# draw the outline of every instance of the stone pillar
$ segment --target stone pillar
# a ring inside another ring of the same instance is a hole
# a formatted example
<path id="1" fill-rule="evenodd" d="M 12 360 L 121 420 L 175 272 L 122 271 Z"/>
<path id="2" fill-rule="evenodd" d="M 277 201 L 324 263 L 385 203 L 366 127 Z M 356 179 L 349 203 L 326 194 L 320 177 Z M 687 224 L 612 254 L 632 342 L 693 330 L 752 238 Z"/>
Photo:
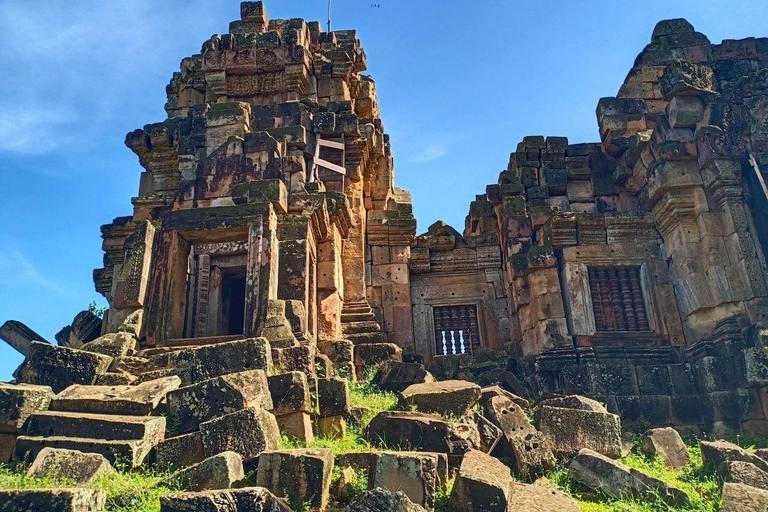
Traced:
<path id="1" fill-rule="evenodd" d="M 363 202 L 363 181 L 347 181 L 345 188 L 345 192 L 349 201 L 352 225 L 349 230 L 348 236 L 342 243 L 342 249 L 344 292 L 344 301 L 349 303 L 366 300 L 365 277 L 365 247 L 366 213 Z"/>

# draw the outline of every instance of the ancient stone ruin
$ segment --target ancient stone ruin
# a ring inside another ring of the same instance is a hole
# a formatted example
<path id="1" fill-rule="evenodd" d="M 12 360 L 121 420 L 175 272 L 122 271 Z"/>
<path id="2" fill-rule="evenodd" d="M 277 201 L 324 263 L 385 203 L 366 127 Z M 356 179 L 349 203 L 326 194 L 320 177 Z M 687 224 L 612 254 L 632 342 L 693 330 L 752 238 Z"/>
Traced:
<path id="1" fill-rule="evenodd" d="M 569 460 L 572 478 L 616 496 L 655 493 L 675 507 L 688 502 L 688 495 L 612 460 L 622 456 L 622 432 L 652 427 L 642 446 L 678 467 L 689 461 L 678 432 L 716 437 L 740 432 L 768 436 L 768 216 L 768 38 L 711 42 L 683 19 L 659 22 L 617 94 L 597 101 L 598 142 L 571 145 L 565 137 L 528 136 L 519 143 L 497 180 L 471 203 L 462 232 L 440 221 L 418 236 L 409 193 L 396 187 L 390 142 L 379 114 L 375 81 L 364 73 L 367 57 L 354 30 L 323 31 L 320 22 L 269 19 L 262 2 L 242 2 L 240 19 L 203 44 L 201 53 L 184 59 L 167 87 L 166 119 L 129 133 L 125 141 L 143 168 L 132 212 L 102 227 L 104 267 L 94 271 L 95 288 L 110 304 L 102 318 L 84 311 L 50 343 L 19 322 L 5 322 L 0 336 L 27 357 L 10 384 L 0 384 L 0 460 L 34 460 L 33 471 L 67 458 L 60 449 L 79 451 L 92 458 L 57 464 L 77 466 L 82 482 L 109 471 L 118 458 L 134 468 L 154 466 L 175 471 L 191 490 L 217 489 L 163 498 L 162 511 L 213 510 L 216 502 L 237 503 L 237 510 L 285 510 L 301 501 L 320 511 L 345 491 L 342 485 L 329 489 L 333 465 L 365 472 L 371 490 L 356 497 L 348 511 L 433 509 L 436 489 L 457 471 L 449 510 L 579 510 L 567 495 L 512 481 L 509 468 L 488 454 L 510 459 L 515 476 L 531 479 L 553 469 L 557 458 Z M 371 379 L 380 389 L 400 393 L 398 410 L 380 412 L 365 425 L 349 399 L 349 383 Z M 343 437 L 356 422 L 369 443 L 393 450 L 335 454 L 327 448 L 281 449 L 281 436 L 309 445 L 315 437 Z M 12 500 L 46 499 L 65 510 L 100 510 L 104 496 L 79 488 L 42 497 L 14 490 Z M 768 470 L 761 456 L 718 445 L 709 454 L 728 476 L 745 472 L 731 460 Z M 768 498 L 750 494 L 762 475 L 747 482 L 726 478 L 729 504 Z M 245 482 L 244 465 L 257 465 L 256 482 Z M 533 423 L 528 419 L 529 399 L 538 402 Z"/>

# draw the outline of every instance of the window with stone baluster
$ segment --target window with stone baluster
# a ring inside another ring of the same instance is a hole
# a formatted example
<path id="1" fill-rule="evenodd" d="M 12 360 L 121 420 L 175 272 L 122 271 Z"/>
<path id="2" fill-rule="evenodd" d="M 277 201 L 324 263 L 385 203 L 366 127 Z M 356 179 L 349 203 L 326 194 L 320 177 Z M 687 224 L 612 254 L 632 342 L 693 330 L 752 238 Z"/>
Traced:
<path id="1" fill-rule="evenodd" d="M 588 269 L 589 282 L 596 328 L 596 332 L 646 332 L 650 331 L 647 312 L 640 277 L 640 266 L 590 267 Z"/>
<path id="2" fill-rule="evenodd" d="M 477 305 L 453 305 L 451 306 L 438 306 L 433 308 L 434 323 L 435 327 L 436 355 L 471 354 L 473 350 L 481 346 L 477 316 Z"/>

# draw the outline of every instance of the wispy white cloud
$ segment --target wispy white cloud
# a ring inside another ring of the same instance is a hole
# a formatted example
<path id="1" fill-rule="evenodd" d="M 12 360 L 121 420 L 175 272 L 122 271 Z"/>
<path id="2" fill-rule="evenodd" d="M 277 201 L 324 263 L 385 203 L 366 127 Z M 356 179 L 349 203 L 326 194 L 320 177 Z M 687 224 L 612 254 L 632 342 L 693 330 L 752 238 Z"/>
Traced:
<path id="1" fill-rule="evenodd" d="M 13 108 L 9 110 L 0 111 L 0 151 L 8 152 L 26 155 L 38 155 L 57 149 L 67 136 L 63 134 L 62 124 L 76 122 L 76 115 L 71 109 L 55 107 L 31 106 L 27 109 Z"/>
<path id="2" fill-rule="evenodd" d="M 0 287 L 15 288 L 25 288 L 28 293 L 36 287 L 55 292 L 63 296 L 75 297 L 76 294 L 67 289 L 58 282 L 52 278 L 43 273 L 31 259 L 18 250 L 10 248 L 0 251 L 0 268 L 5 269 L 0 275 Z"/>
<path id="3" fill-rule="evenodd" d="M 413 163 L 422 163 L 432 161 L 441 158 L 447 154 L 447 147 L 445 143 L 441 142 L 427 144 L 420 152 L 408 156 L 406 161 Z"/>

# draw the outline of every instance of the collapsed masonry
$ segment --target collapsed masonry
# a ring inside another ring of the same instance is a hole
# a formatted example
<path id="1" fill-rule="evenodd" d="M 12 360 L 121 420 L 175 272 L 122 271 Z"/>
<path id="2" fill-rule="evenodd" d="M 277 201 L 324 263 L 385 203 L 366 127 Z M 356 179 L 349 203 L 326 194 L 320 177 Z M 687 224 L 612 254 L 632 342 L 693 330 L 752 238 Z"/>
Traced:
<path id="1" fill-rule="evenodd" d="M 484 384 L 501 383 L 513 391 L 558 392 L 585 394 L 605 403 L 629 425 L 645 424 L 702 427 L 708 431 L 768 433 L 768 334 L 762 328 L 767 313 L 768 273 L 766 266 L 768 193 L 762 172 L 768 172 L 768 38 L 712 43 L 683 19 L 659 22 L 616 97 L 600 99 L 597 110 L 601 142 L 570 145 L 565 137 L 524 137 L 497 182 L 472 202 L 463 233 L 439 222 L 417 237 L 409 193 L 395 187 L 391 149 L 380 118 L 374 81 L 363 73 L 367 59 L 354 31 L 322 32 L 319 22 L 269 20 L 261 2 L 245 2 L 227 34 L 206 40 L 200 54 L 184 59 L 168 86 L 167 119 L 128 134 L 126 141 L 144 168 L 132 215 L 103 226 L 104 268 L 94 271 L 96 288 L 110 303 L 100 332 L 133 334 L 140 341 L 141 359 L 118 353 L 110 364 L 95 363 L 81 384 L 142 382 L 171 373 L 182 354 L 244 339 L 267 338 L 276 364 L 316 377 L 315 360 L 352 379 L 387 359 L 405 359 L 403 371 L 417 371 L 422 363 L 439 379 L 474 377 Z M 25 326 L 6 325 L 4 338 L 30 357 L 17 374 L 18 381 L 50 385 L 56 379 L 33 365 L 48 359 Z M 64 344 L 79 349 L 84 341 L 67 331 Z"/>

